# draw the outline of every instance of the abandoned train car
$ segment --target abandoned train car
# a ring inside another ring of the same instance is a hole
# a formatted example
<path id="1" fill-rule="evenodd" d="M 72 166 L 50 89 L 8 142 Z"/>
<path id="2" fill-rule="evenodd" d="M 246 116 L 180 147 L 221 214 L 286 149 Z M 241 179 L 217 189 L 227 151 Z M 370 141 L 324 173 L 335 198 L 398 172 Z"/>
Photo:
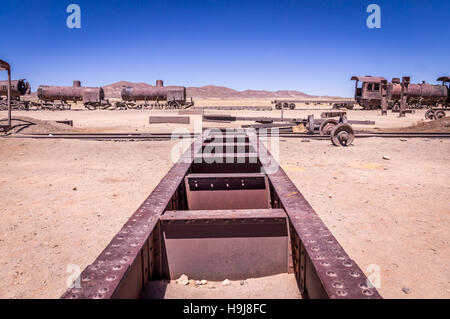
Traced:
<path id="1" fill-rule="evenodd" d="M 429 84 L 424 81 L 418 84 L 409 84 L 407 92 L 407 103 L 409 108 L 426 108 L 439 106 L 448 107 L 450 103 L 449 77 L 441 77 L 436 80 L 442 82 L 442 84 Z M 381 108 L 381 99 L 382 95 L 381 88 L 382 81 L 386 81 L 384 77 L 362 76 L 354 76 L 350 79 L 355 81 L 355 101 L 364 109 L 374 109 Z M 388 103 L 388 108 L 396 108 L 400 103 L 402 87 L 399 78 L 393 78 L 391 82 L 386 82 L 386 96 Z"/>
<path id="2" fill-rule="evenodd" d="M 186 91 L 186 87 L 182 86 L 164 86 L 162 79 L 156 81 L 156 86 L 152 87 L 123 87 L 121 93 L 122 102 L 117 102 L 119 107 L 126 108 L 136 109 L 169 108 L 174 109 L 191 107 L 194 104 L 191 97 L 191 101 L 187 101 Z"/>

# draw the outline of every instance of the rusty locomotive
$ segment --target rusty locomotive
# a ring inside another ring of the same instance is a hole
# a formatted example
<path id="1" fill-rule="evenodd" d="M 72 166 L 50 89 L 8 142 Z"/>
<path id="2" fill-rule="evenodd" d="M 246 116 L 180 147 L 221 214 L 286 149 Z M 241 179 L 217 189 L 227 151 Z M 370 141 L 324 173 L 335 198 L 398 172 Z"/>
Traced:
<path id="1" fill-rule="evenodd" d="M 194 105 L 192 98 L 188 101 L 186 95 L 186 88 L 183 86 L 164 86 L 163 80 L 157 80 L 155 87 L 122 87 L 121 94 L 121 99 L 118 101 L 111 101 L 105 98 L 104 87 L 82 87 L 80 81 L 73 81 L 73 86 L 58 86 L 40 85 L 37 90 L 37 100 L 20 101 L 20 96 L 31 93 L 31 88 L 29 84 L 23 80 L 12 81 L 13 85 L 12 96 L 15 100 L 12 108 L 18 110 L 66 110 L 71 109 L 71 103 L 82 102 L 85 107 L 90 110 L 101 109 L 174 109 L 187 108 Z M 0 95 L 7 96 L 6 86 L 0 82 Z M 3 110 L 6 106 L 6 102 L 0 105 Z"/>
<path id="2" fill-rule="evenodd" d="M 23 103 L 20 99 L 21 96 L 28 95 L 31 93 L 31 88 L 30 84 L 23 79 L 17 80 L 11 80 L 11 99 L 12 107 L 16 109 L 26 109 L 26 103 Z M 7 93 L 8 81 L 0 81 L 0 110 L 7 110 L 8 106 L 6 101 Z"/>
<path id="3" fill-rule="evenodd" d="M 165 108 L 174 109 L 187 108 L 193 106 L 194 102 L 191 100 L 187 102 L 186 89 L 184 86 L 164 86 L 162 79 L 156 81 L 156 86 L 143 88 L 137 87 L 123 87 L 121 91 L 121 97 L 122 101 L 116 102 L 116 108 L 141 109 L 161 109 Z"/>
<path id="4" fill-rule="evenodd" d="M 39 100 L 38 102 L 33 102 L 32 106 L 35 106 L 39 109 L 70 109 L 71 106 L 70 102 L 82 102 L 86 108 L 90 109 L 101 108 L 107 108 L 110 104 L 108 100 L 105 100 L 104 90 L 100 87 L 81 87 L 81 81 L 74 81 L 72 87 L 66 86 L 55 86 L 41 85 L 37 90 L 37 96 Z"/>
<path id="5" fill-rule="evenodd" d="M 385 85 L 385 94 L 389 109 L 398 109 L 401 100 L 402 92 L 402 85 L 399 78 L 393 78 L 391 82 L 387 82 L 385 78 L 381 77 L 365 76 L 354 76 L 350 79 L 355 81 L 355 101 L 364 109 L 376 109 L 381 108 L 382 92 L 383 85 Z M 407 103 L 407 107 L 413 109 L 429 108 L 441 106 L 445 108 L 450 107 L 450 91 L 449 89 L 450 77 L 445 76 L 437 78 L 437 81 L 442 81 L 442 84 L 429 84 L 424 81 L 418 84 L 409 84 L 406 95 Z"/>
<path id="6" fill-rule="evenodd" d="M 383 96 L 386 100 L 388 109 L 398 110 L 399 108 L 402 96 L 402 85 L 399 78 L 393 78 L 390 83 L 384 77 L 364 76 L 354 76 L 350 79 L 356 81 L 355 86 L 354 99 L 344 100 L 311 100 L 307 99 L 301 100 L 276 100 L 272 101 L 276 109 L 288 108 L 291 109 L 296 109 L 296 103 L 313 104 L 330 104 L 335 109 L 344 108 L 353 109 L 355 105 L 361 106 L 364 110 L 377 109 L 381 108 Z M 407 93 L 405 93 L 406 101 L 406 107 L 411 109 L 434 108 L 439 107 L 446 108 L 450 107 L 450 90 L 449 86 L 450 80 L 449 76 L 438 77 L 437 81 L 441 81 L 443 84 L 429 84 L 424 81 L 418 84 L 407 84 Z"/>

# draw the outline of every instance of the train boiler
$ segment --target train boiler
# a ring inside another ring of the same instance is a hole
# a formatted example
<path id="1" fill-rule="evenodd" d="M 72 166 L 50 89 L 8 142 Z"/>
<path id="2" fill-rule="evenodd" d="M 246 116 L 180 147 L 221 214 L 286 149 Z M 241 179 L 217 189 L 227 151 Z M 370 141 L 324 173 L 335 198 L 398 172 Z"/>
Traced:
<path id="1" fill-rule="evenodd" d="M 162 79 L 156 81 L 156 86 L 152 87 L 123 87 L 121 93 L 122 102 L 117 102 L 120 108 L 143 109 L 164 109 L 162 108 L 171 109 L 187 108 L 193 105 L 193 101 L 187 101 L 186 92 L 186 88 L 183 86 L 164 86 Z"/>
<path id="2" fill-rule="evenodd" d="M 430 107 L 434 107 L 440 105 L 446 105 L 448 98 L 449 91 L 447 86 L 443 84 L 442 85 L 436 84 L 429 84 L 422 80 L 422 83 L 416 84 L 409 84 L 408 89 L 408 106 L 413 109 L 418 109 Z M 388 99 L 392 101 L 391 103 L 395 105 L 399 104 L 401 96 L 401 84 L 399 78 L 394 78 L 391 83 L 388 84 L 387 89 L 387 95 Z"/>
<path id="3" fill-rule="evenodd" d="M 53 86 L 41 85 L 36 92 L 42 108 L 70 109 L 70 106 L 69 102 L 82 102 L 86 108 L 91 109 L 102 108 L 106 108 L 110 106 L 109 101 L 104 99 L 105 97 L 103 88 L 99 87 L 81 87 L 80 81 L 74 81 L 72 87 L 68 86 Z"/>

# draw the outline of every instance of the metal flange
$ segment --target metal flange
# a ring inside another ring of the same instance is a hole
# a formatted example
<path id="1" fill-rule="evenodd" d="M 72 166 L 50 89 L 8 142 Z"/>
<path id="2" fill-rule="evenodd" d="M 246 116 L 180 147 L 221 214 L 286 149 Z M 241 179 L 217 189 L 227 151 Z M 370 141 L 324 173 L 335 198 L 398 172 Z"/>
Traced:
<path id="1" fill-rule="evenodd" d="M 334 128 L 335 126 L 339 124 L 337 120 L 335 119 L 327 119 L 321 123 L 319 130 L 320 135 L 329 136 Z"/>
<path id="2" fill-rule="evenodd" d="M 432 109 L 430 109 L 426 111 L 425 114 L 425 118 L 431 120 L 433 119 L 433 116 L 435 111 Z"/>
<path id="3" fill-rule="evenodd" d="M 331 138 L 331 142 L 336 146 L 346 146 L 351 145 L 353 141 L 355 136 L 353 129 L 349 124 L 345 123 L 341 123 L 341 124 L 336 125 L 332 131 L 330 136 Z"/>

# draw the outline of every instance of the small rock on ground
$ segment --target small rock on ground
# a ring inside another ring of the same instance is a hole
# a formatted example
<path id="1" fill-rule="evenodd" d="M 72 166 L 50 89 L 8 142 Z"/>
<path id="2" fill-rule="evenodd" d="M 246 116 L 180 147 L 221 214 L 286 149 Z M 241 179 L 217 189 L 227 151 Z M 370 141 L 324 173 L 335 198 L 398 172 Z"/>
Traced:
<path id="1" fill-rule="evenodd" d="M 182 274 L 179 279 L 176 280 L 176 283 L 180 285 L 188 285 L 189 283 L 189 279 L 187 275 L 183 274 Z"/>

